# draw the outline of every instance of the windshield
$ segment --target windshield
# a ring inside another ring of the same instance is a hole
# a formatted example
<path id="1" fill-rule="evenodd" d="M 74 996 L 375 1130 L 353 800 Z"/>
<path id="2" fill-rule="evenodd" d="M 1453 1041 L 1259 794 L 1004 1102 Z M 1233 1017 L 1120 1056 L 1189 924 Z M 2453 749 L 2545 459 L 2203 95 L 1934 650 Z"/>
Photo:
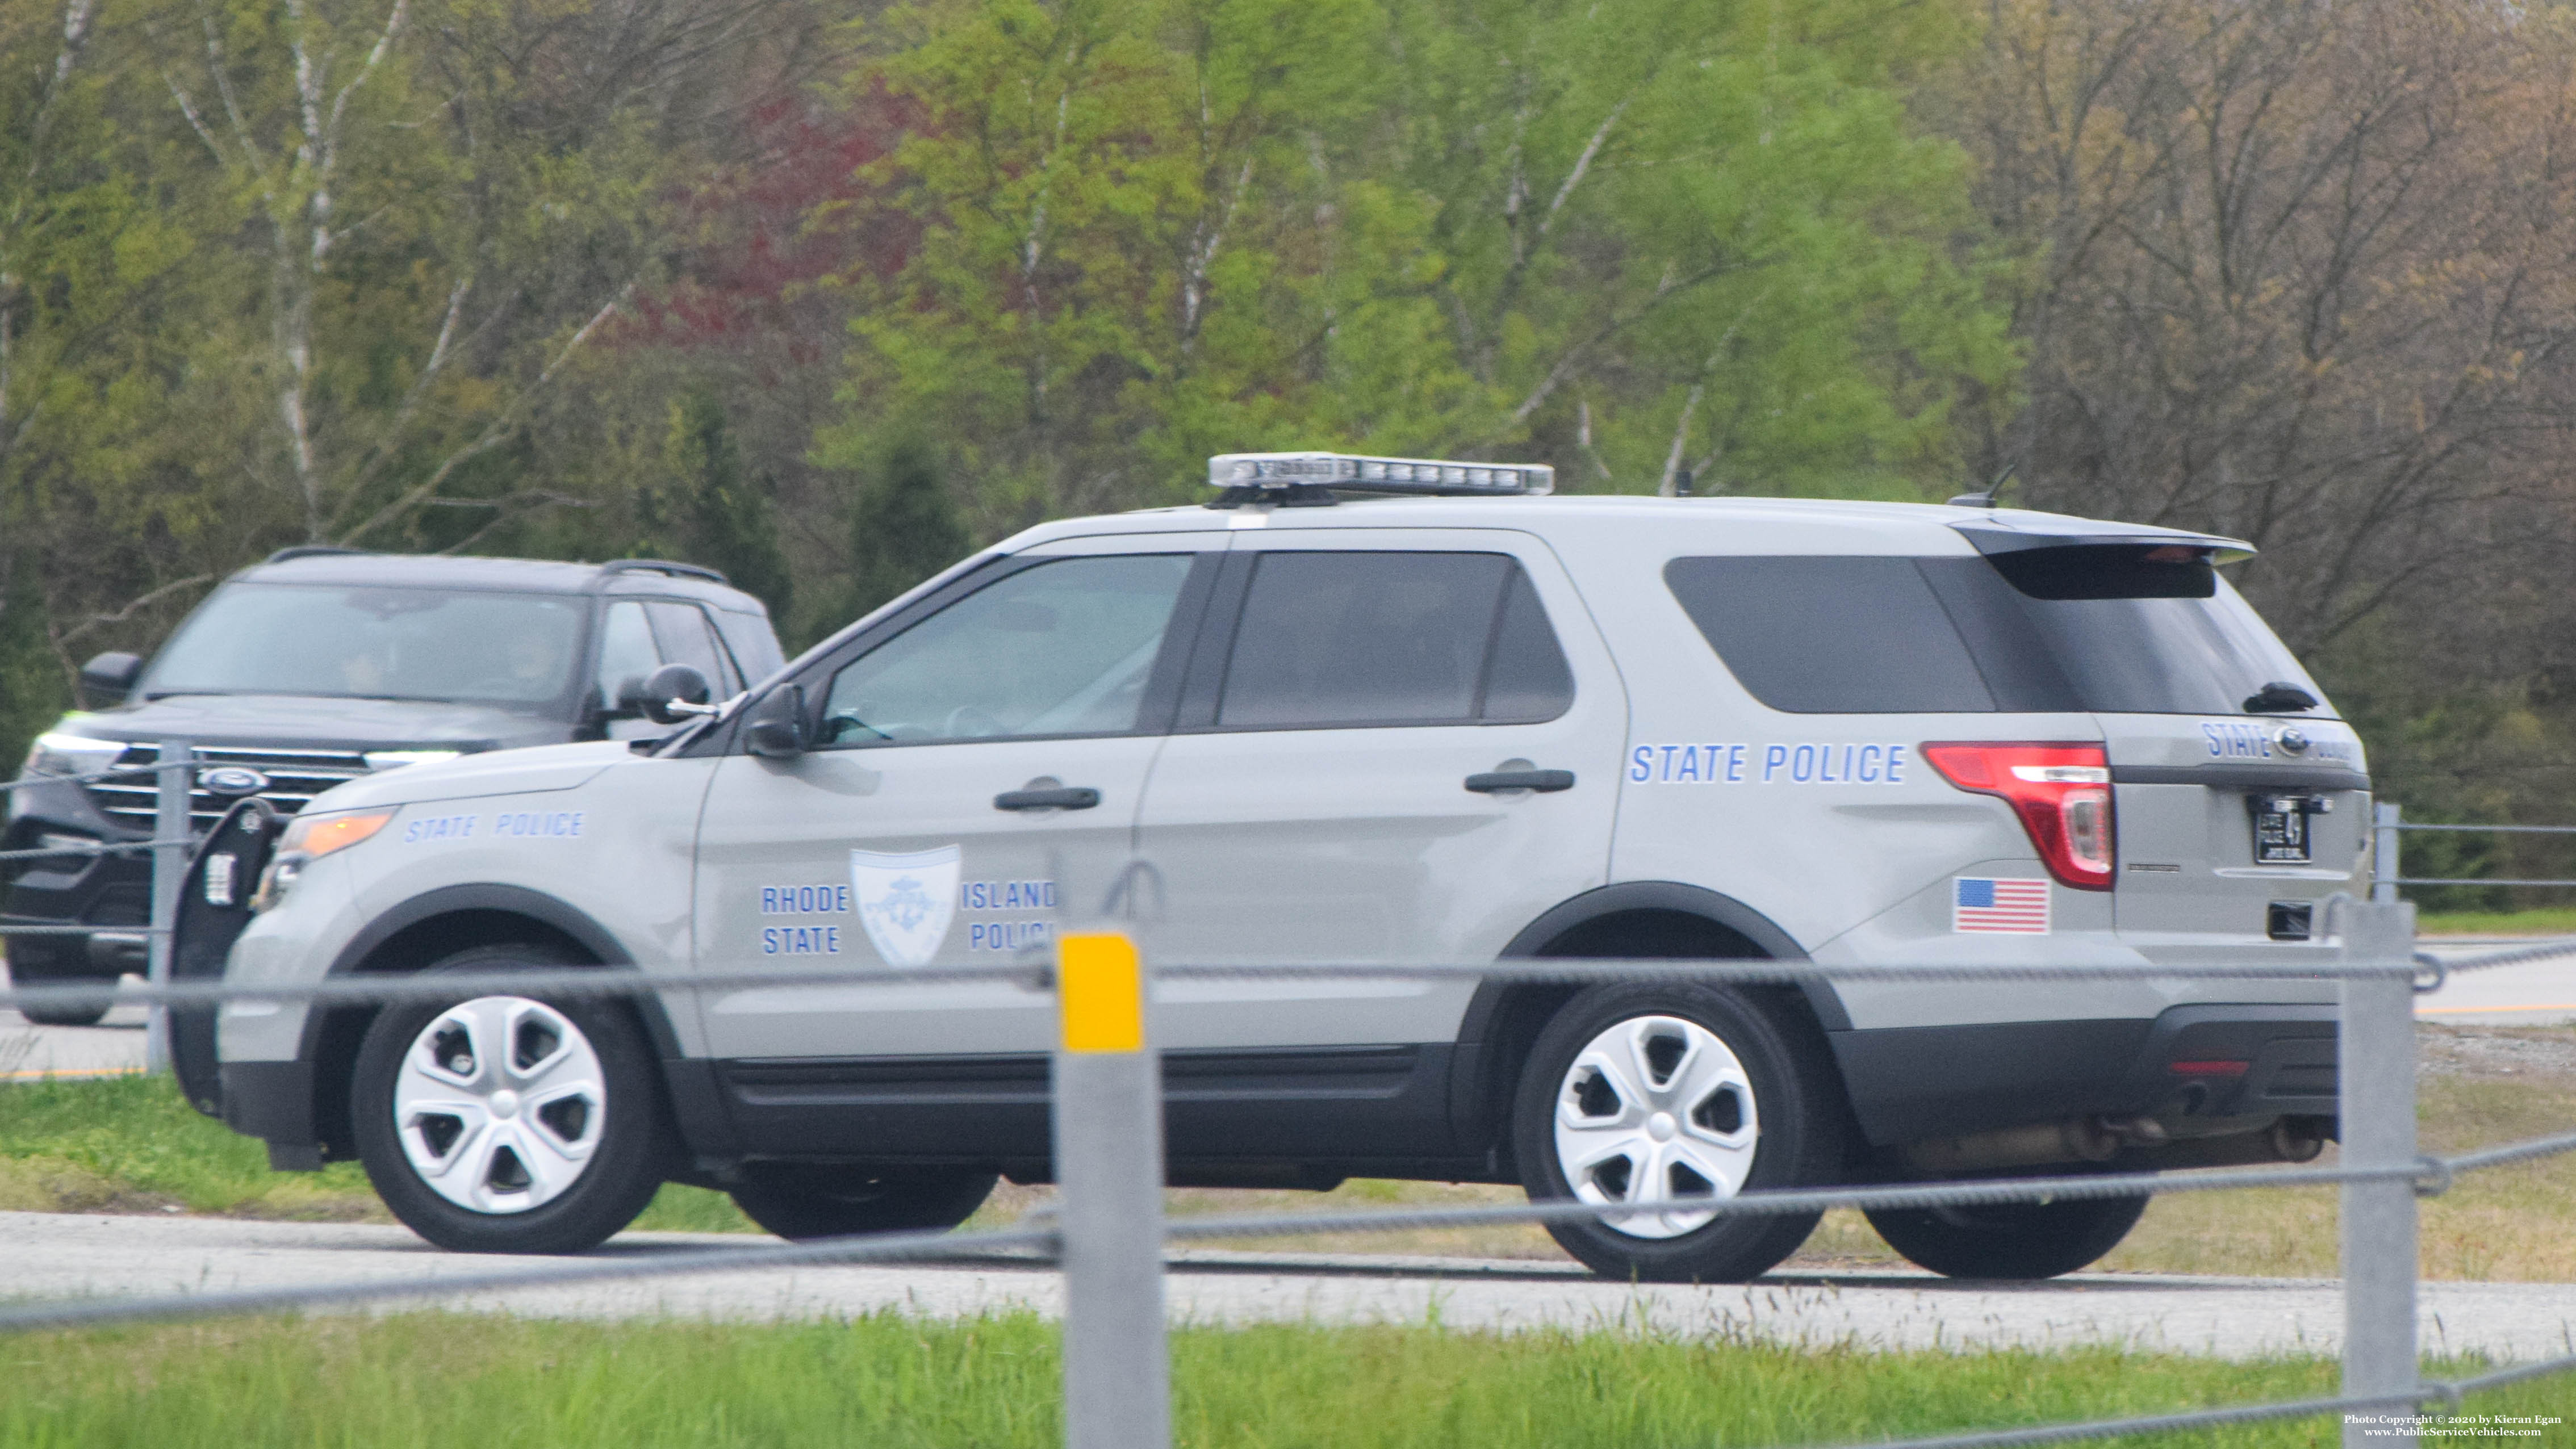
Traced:
<path id="1" fill-rule="evenodd" d="M 552 703 L 569 692 L 579 653 L 585 601 L 571 597 L 418 589 L 240 583 L 228 585 L 195 611 L 160 652 L 139 691 L 141 697 L 196 693 L 256 693 L 521 705 Z"/>

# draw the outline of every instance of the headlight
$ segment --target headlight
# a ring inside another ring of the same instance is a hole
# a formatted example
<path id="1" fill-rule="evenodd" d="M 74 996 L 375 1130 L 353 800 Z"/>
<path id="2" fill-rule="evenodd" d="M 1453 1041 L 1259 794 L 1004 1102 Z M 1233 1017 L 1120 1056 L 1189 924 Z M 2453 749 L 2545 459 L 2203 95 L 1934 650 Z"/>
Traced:
<path id="1" fill-rule="evenodd" d="M 127 742 L 89 737 L 60 732 L 49 732 L 36 737 L 24 762 L 24 774 L 75 775 L 94 773 L 110 766 L 129 746 Z"/>
<path id="2" fill-rule="evenodd" d="M 264 911 L 276 906 L 309 862 L 360 843 L 382 829 L 398 813 L 396 807 L 376 810 L 339 812 L 323 815 L 299 815 L 288 826 L 251 902 L 254 910 Z"/>

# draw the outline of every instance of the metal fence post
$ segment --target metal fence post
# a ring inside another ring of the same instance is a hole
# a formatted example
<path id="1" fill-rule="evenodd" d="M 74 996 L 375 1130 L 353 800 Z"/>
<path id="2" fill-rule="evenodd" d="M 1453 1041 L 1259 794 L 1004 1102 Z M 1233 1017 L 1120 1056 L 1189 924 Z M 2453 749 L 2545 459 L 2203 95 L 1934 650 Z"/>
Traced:
<path id="1" fill-rule="evenodd" d="M 2400 900 L 2397 882 L 2401 877 L 2400 860 L 2400 830 L 2402 807 L 2396 804 L 2382 803 L 2375 806 L 2374 817 L 2373 879 L 2370 898 L 2373 904 L 2390 904 Z"/>
<path id="2" fill-rule="evenodd" d="M 1057 945 L 1057 987 L 1062 1035 L 1053 1062 L 1053 1141 L 1060 1202 L 1061 1268 L 1068 1296 L 1062 1341 L 1067 1449 L 1169 1449 L 1170 1400 L 1162 1262 L 1164 1161 L 1159 1063 L 1146 1038 L 1146 987 L 1138 951 L 1123 934 L 1065 935 Z"/>
<path id="3" fill-rule="evenodd" d="M 2400 1178 L 2346 1183 L 2341 1187 L 2340 1246 L 2345 1298 L 2343 1392 L 2350 1396 L 2407 1394 L 2420 1387 L 2417 1313 L 2418 1219 L 2414 1182 Z M 2418 1161 L 2412 971 L 2348 978 L 2342 982 L 2338 1055 L 2341 1158 L 2348 1167 L 2412 1166 Z M 2411 966 L 2416 911 L 2412 903 L 2346 903 L 2342 932 L 2343 957 L 2350 964 Z M 2384 1449 L 2417 1442 L 2413 1429 L 2382 1425 L 2374 1435 L 2348 1420 L 2342 1438 L 2347 1449 Z"/>
<path id="4" fill-rule="evenodd" d="M 153 828 L 156 844 L 151 848 L 150 933 L 147 937 L 147 979 L 154 987 L 166 985 L 170 979 L 179 895 L 188 860 L 194 770 L 164 768 L 157 773 L 156 805 Z M 168 1008 L 158 1002 L 148 1008 L 145 1065 L 147 1073 L 162 1074 L 171 1070 Z M 193 742 L 167 739 L 159 745 L 158 758 L 163 765 L 193 760 Z"/>

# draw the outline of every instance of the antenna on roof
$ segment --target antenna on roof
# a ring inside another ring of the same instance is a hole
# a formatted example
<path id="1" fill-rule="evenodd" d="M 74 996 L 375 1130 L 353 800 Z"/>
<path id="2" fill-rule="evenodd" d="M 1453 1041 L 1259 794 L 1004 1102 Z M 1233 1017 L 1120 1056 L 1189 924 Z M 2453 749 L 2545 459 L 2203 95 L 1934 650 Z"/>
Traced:
<path id="1" fill-rule="evenodd" d="M 1985 491 L 1954 496 L 1947 500 L 1949 506 L 1980 507 L 1991 510 L 1999 507 L 2000 494 L 2006 485 L 2014 479 L 2018 464 L 2011 463 L 1995 476 Z"/>

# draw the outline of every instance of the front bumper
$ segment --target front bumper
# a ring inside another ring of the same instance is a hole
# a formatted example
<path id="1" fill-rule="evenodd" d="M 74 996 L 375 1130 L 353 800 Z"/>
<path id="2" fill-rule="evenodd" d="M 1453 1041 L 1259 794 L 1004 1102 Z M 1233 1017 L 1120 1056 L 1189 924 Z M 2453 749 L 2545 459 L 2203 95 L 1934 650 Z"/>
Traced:
<path id="1" fill-rule="evenodd" d="M 1948 1138 L 2073 1117 L 2153 1115 L 2176 1111 L 2191 1117 L 2333 1116 L 2337 1109 L 2337 1006 L 2199 1004 L 2173 1007 L 2152 1018 L 2034 1021 L 1854 1030 L 1828 1033 L 1862 1132 L 1873 1145 Z"/>
<path id="2" fill-rule="evenodd" d="M 7 936 L 7 949 L 21 978 L 113 977 L 146 969 L 152 857 L 145 851 L 122 854 L 33 860 L 22 866 L 8 888 L 0 936 L 7 935 L 7 925 L 79 925 L 97 928 L 85 934 Z M 0 849 L 34 849 L 40 845 L 42 818 L 22 817 L 0 840 Z"/>

